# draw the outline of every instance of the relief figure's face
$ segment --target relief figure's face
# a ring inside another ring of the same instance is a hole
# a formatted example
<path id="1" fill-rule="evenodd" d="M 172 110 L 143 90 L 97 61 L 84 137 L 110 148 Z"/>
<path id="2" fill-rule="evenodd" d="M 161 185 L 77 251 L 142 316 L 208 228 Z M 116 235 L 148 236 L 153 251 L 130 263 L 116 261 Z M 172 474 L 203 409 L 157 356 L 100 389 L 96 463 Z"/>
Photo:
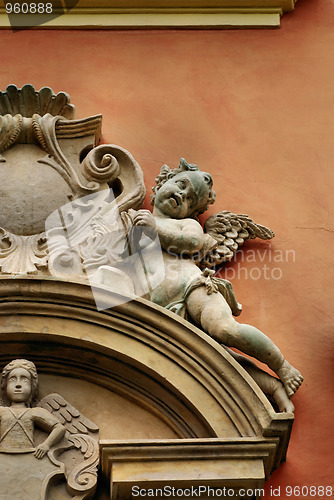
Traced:
<path id="1" fill-rule="evenodd" d="M 7 395 L 10 401 L 16 403 L 23 402 L 27 402 L 31 394 L 31 375 L 26 369 L 22 368 L 15 368 L 9 373 L 7 381 L 7 385 L 6 389 Z"/>
<path id="2" fill-rule="evenodd" d="M 209 195 L 210 187 L 206 180 L 205 173 L 198 171 L 189 171 L 187 172 L 182 172 L 173 177 L 163 184 L 161 188 L 157 192 L 154 203 L 154 207 L 161 213 L 171 218 L 182 219 L 191 216 L 200 206 L 204 205 Z"/>

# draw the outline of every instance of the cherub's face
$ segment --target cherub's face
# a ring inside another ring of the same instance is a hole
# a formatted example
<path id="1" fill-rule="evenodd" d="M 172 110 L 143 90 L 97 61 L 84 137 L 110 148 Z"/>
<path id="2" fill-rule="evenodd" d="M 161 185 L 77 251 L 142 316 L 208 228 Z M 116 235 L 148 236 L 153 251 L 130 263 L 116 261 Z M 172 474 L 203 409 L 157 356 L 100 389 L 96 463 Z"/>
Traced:
<path id="1" fill-rule="evenodd" d="M 9 373 L 7 381 L 6 393 L 10 401 L 15 403 L 22 402 L 27 402 L 31 394 L 31 375 L 26 369 L 22 368 L 15 368 Z"/>
<path id="2" fill-rule="evenodd" d="M 154 207 L 161 213 L 172 218 L 181 219 L 189 217 L 198 208 L 204 205 L 209 195 L 210 187 L 205 178 L 205 173 L 198 171 L 187 171 L 179 174 L 165 182 L 157 192 L 154 203 Z"/>

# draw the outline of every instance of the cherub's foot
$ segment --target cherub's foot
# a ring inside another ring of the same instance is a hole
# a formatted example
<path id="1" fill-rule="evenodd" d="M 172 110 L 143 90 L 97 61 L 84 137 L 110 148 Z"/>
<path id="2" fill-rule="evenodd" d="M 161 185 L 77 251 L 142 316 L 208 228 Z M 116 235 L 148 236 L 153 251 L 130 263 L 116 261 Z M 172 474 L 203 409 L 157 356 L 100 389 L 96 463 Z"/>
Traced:
<path id="1" fill-rule="evenodd" d="M 288 396 L 292 397 L 297 390 L 301 384 L 303 380 L 301 373 L 296 369 L 288 362 L 284 360 L 280 368 L 277 370 L 277 374 L 283 383 Z"/>
<path id="2" fill-rule="evenodd" d="M 280 412 L 291 412 L 293 413 L 295 408 L 293 404 L 289 398 L 285 389 L 283 385 L 280 381 L 276 379 L 277 383 L 277 388 L 273 391 L 272 396 L 276 403 Z"/>

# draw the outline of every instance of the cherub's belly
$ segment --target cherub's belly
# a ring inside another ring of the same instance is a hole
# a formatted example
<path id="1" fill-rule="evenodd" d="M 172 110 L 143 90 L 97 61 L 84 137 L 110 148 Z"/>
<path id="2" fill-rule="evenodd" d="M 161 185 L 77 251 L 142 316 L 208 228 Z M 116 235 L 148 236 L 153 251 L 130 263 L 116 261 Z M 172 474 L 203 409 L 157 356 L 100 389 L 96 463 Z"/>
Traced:
<path id="1" fill-rule="evenodd" d="M 200 270 L 190 258 L 182 259 L 180 257 L 171 255 L 166 252 L 163 252 L 163 256 L 165 271 L 165 277 L 162 283 L 151 292 L 148 298 L 154 302 L 162 306 L 166 306 L 172 302 L 183 299 L 182 298 L 186 289 L 193 280 L 201 274 Z"/>

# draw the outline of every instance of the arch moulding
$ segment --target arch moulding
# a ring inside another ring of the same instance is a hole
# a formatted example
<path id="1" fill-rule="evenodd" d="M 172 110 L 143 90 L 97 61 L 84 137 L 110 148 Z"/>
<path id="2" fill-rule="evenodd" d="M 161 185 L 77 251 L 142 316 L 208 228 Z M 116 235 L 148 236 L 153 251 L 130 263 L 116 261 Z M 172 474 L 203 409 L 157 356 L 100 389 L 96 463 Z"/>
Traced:
<path id="1" fill-rule="evenodd" d="M 110 498 L 129 498 L 132 486 L 147 488 L 169 485 L 183 487 L 190 484 L 208 487 L 253 488 L 261 488 L 264 482 L 285 457 L 294 415 L 287 413 L 275 413 L 265 396 L 247 373 L 223 348 L 201 331 L 169 311 L 143 299 L 138 299 L 101 311 L 97 310 L 94 299 L 98 293 L 100 303 L 107 300 L 111 307 L 118 295 L 102 288 L 92 291 L 87 284 L 37 277 L 2 277 L 0 289 L 0 356 L 2 366 L 15 357 L 26 357 L 35 362 L 41 374 L 63 376 L 73 380 L 82 380 L 118 394 L 160 419 L 175 433 L 176 439 L 117 440 L 113 437 L 100 440 L 101 474 L 110 486 Z M 94 408 L 82 408 L 89 418 L 94 418 Z M 260 498 L 255 492 L 250 498 Z"/>

